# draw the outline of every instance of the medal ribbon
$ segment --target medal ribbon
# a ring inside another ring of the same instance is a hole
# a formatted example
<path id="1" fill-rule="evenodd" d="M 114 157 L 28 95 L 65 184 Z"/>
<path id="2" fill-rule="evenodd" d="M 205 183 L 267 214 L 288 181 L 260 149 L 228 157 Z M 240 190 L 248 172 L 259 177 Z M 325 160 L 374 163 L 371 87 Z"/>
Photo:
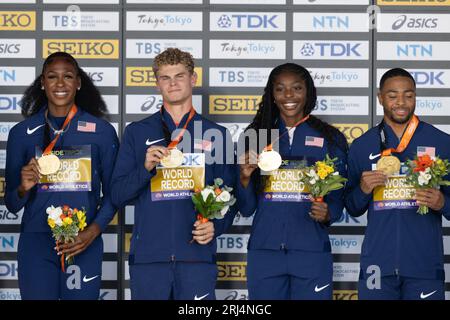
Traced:
<path id="1" fill-rule="evenodd" d="M 66 118 L 60 131 L 45 149 L 43 153 L 43 155 L 47 155 L 50 154 L 54 147 L 61 134 L 73 118 L 77 112 L 77 106 L 74 104 L 71 108 Z M 45 111 L 48 112 L 48 111 L 49 110 Z"/>
<path id="2" fill-rule="evenodd" d="M 172 140 L 168 146 L 168 149 L 173 149 L 177 146 L 185 132 L 188 125 L 196 113 L 195 109 L 192 107 L 191 107 L 188 118 L 187 119 L 185 124 L 180 132 L 177 137 L 173 140 Z M 163 109 L 161 107 L 161 114 Z"/>
<path id="3" fill-rule="evenodd" d="M 407 147 L 413 136 L 413 135 L 419 124 L 419 118 L 415 115 L 413 115 L 411 120 L 408 125 L 405 131 L 397 148 L 391 148 L 383 150 L 381 154 L 383 156 L 390 156 L 392 152 L 399 153 L 400 153 L 404 151 Z"/>
<path id="4" fill-rule="evenodd" d="M 272 145 L 279 140 L 286 134 L 291 130 L 309 119 L 309 115 L 307 115 L 307 116 L 303 118 L 296 123 L 290 128 L 281 135 L 273 142 L 266 146 L 263 150 L 264 151 L 272 151 Z"/>

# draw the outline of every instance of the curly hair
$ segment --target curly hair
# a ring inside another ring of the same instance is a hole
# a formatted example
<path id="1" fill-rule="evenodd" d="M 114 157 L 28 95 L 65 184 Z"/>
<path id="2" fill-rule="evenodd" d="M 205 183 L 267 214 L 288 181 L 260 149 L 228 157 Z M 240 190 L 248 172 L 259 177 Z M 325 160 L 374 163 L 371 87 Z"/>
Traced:
<path id="1" fill-rule="evenodd" d="M 21 100 L 22 114 L 25 118 L 27 118 L 37 113 L 48 105 L 48 100 L 45 91 L 41 89 L 41 81 L 47 67 L 56 60 L 61 59 L 73 65 L 77 73 L 76 76 L 80 78 L 81 84 L 81 88 L 76 92 L 75 101 L 77 107 L 97 117 L 104 117 L 107 113 L 107 107 L 98 90 L 89 77 L 79 66 L 77 62 L 70 54 L 63 52 L 55 52 L 47 57 L 47 58 L 44 62 L 41 73 L 25 91 Z M 43 149 L 51 142 L 49 125 L 46 121 L 44 129 Z"/>
<path id="2" fill-rule="evenodd" d="M 75 103 L 78 107 L 91 114 L 98 117 L 102 117 L 106 115 L 107 111 L 107 107 L 98 90 L 89 77 L 79 66 L 76 60 L 69 54 L 65 52 L 55 52 L 47 57 L 43 64 L 42 72 L 25 91 L 21 101 L 22 115 L 27 118 L 37 113 L 48 104 L 48 100 L 45 91 L 41 89 L 41 81 L 47 67 L 56 60 L 63 60 L 73 65 L 82 84 L 80 90 L 76 92 Z"/>
<path id="3" fill-rule="evenodd" d="M 338 148 L 345 152 L 348 150 L 348 145 L 346 140 L 342 133 L 334 127 L 314 116 L 309 114 L 315 109 L 317 98 L 317 94 L 314 82 L 308 70 L 298 64 L 290 63 L 286 63 L 276 67 L 271 71 L 257 112 L 253 120 L 245 130 L 253 129 L 256 130 L 259 139 L 259 129 L 265 129 L 269 130 L 278 128 L 278 122 L 280 117 L 280 113 L 279 109 L 275 103 L 273 92 L 275 79 L 283 73 L 291 73 L 299 75 L 301 79 L 305 82 L 306 88 L 306 102 L 304 108 L 304 116 L 310 115 L 308 119 L 306 123 L 314 129 L 321 133 L 325 139 L 330 149 L 330 153 L 333 154 L 334 148 Z M 267 176 L 260 176 L 256 183 L 258 192 L 261 192 L 264 187 L 267 180 Z M 259 170 L 255 170 L 253 175 L 259 175 Z M 267 137 L 271 144 L 271 136 L 269 133 Z M 258 145 L 260 145 L 258 140 Z"/>
<path id="4" fill-rule="evenodd" d="M 188 52 L 183 51 L 176 48 L 168 48 L 156 56 L 153 61 L 153 66 L 152 66 L 155 76 L 157 75 L 157 72 L 161 66 L 168 65 L 173 65 L 180 64 L 184 65 L 191 75 L 194 73 L 194 60 L 192 55 Z"/>

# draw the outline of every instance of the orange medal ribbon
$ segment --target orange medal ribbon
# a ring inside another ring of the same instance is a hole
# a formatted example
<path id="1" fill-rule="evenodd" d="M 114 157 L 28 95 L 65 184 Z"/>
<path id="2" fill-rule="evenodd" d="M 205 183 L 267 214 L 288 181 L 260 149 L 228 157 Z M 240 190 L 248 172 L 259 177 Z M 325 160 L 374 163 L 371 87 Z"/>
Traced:
<path id="1" fill-rule="evenodd" d="M 170 143 L 168 146 L 168 149 L 173 149 L 177 146 L 185 132 L 188 125 L 196 113 L 195 109 L 192 107 L 191 107 L 188 118 L 186 121 L 186 122 L 182 129 L 176 138 L 172 141 Z"/>
<path id="2" fill-rule="evenodd" d="M 264 148 L 263 151 L 272 151 L 272 145 L 279 140 L 283 136 L 287 133 L 294 128 L 295 128 L 302 123 L 308 120 L 309 119 L 309 115 L 307 115 L 307 116 L 303 118 L 296 123 L 295 123 L 293 127 L 289 128 L 289 130 L 288 130 L 278 137 L 275 141 Z"/>
<path id="3" fill-rule="evenodd" d="M 43 153 L 43 155 L 47 155 L 50 154 L 54 147 L 61 134 L 73 118 L 77 112 L 77 106 L 74 104 L 71 108 L 66 118 L 60 131 L 45 149 Z M 49 110 L 45 111 L 48 112 L 48 111 Z"/>
<path id="4" fill-rule="evenodd" d="M 381 155 L 384 156 L 390 156 L 392 152 L 399 153 L 400 153 L 404 151 L 407 147 L 413 136 L 413 135 L 419 124 L 419 118 L 415 115 L 413 115 L 410 122 L 407 127 L 405 131 L 397 148 L 390 148 L 382 151 Z"/>

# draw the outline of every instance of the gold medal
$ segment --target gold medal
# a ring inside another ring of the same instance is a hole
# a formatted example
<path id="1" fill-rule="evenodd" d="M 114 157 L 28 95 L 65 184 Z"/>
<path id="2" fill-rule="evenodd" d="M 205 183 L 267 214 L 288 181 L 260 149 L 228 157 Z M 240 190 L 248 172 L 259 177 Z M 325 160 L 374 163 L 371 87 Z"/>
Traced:
<path id="1" fill-rule="evenodd" d="M 175 168 L 180 166 L 183 162 L 184 156 L 183 158 L 183 153 L 179 150 L 175 148 L 171 149 L 169 149 L 169 155 L 168 155 L 161 160 L 161 165 L 167 168 Z"/>
<path id="2" fill-rule="evenodd" d="M 55 173 L 59 170 L 60 164 L 60 160 L 56 155 L 50 154 L 46 154 L 48 155 L 44 155 L 38 159 L 38 163 L 40 168 L 40 173 L 44 175 L 54 174 Z"/>
<path id="3" fill-rule="evenodd" d="M 261 170 L 266 171 L 272 171 L 277 169 L 281 166 L 282 160 L 282 159 L 279 153 L 275 151 L 271 150 L 272 151 L 264 151 L 259 155 L 258 162 L 258 166 Z"/>
<path id="4" fill-rule="evenodd" d="M 377 162 L 376 166 L 377 170 L 383 171 L 386 175 L 394 175 L 399 173 L 401 164 L 400 160 L 396 157 L 391 155 L 389 156 L 382 156 Z"/>

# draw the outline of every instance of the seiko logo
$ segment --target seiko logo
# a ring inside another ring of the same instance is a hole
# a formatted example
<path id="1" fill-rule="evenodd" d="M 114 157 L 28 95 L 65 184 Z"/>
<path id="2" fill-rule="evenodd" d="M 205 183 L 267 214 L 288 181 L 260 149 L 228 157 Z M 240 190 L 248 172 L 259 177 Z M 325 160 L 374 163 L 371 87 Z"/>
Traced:
<path id="1" fill-rule="evenodd" d="M 74 39 L 68 40 L 44 39 L 43 41 L 44 55 L 49 55 L 54 52 L 61 51 L 67 52 L 76 57 L 81 58 L 101 58 L 118 59 L 119 55 L 119 49 L 118 51 L 119 44 L 119 40 L 102 40 L 98 39 L 92 40 L 80 40 Z"/>
<path id="2" fill-rule="evenodd" d="M 12 30 L 29 29 L 31 26 L 34 30 L 35 18 L 35 12 L 0 12 L 0 29 Z"/>

